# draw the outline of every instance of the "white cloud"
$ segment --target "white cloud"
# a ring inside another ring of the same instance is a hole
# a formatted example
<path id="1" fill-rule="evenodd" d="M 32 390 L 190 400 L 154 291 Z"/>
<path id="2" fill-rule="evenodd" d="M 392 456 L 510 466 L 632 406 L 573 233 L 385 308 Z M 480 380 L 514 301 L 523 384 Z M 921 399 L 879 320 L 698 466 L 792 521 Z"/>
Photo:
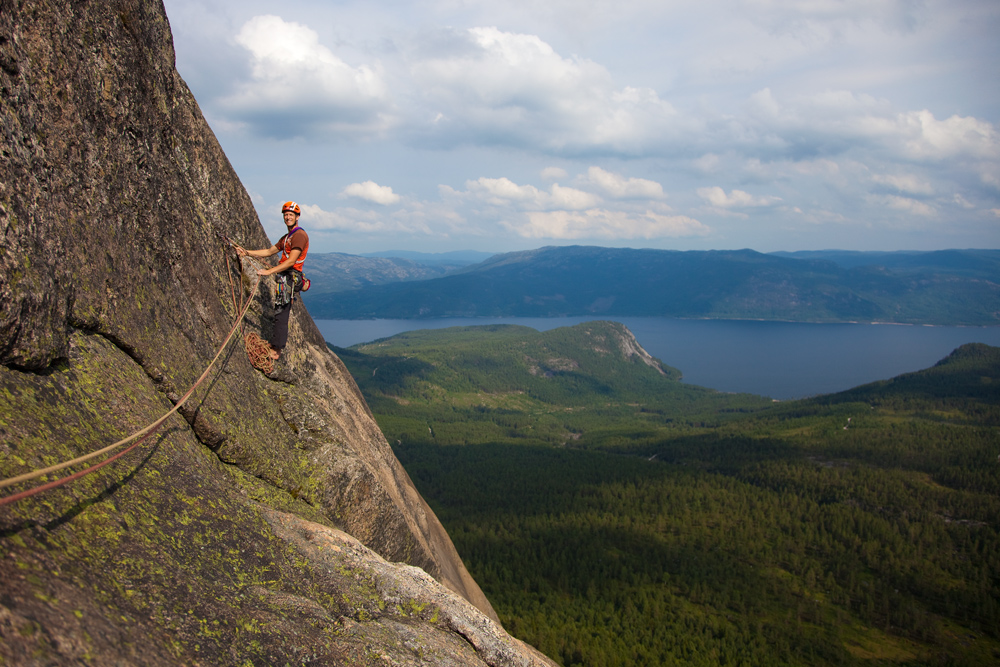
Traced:
<path id="1" fill-rule="evenodd" d="M 964 117 L 955 115 L 940 121 L 928 110 L 896 112 L 887 101 L 848 91 L 828 91 L 808 96 L 797 96 L 781 104 L 766 87 L 750 96 L 747 106 L 748 115 L 744 125 L 738 125 L 735 138 L 748 150 L 769 148 L 792 156 L 817 152 L 843 153 L 854 148 L 880 149 L 897 159 L 935 161 L 958 157 L 1000 160 L 1000 134 L 991 123 L 970 116 Z"/>
<path id="2" fill-rule="evenodd" d="M 576 189 L 553 184 L 549 191 L 543 191 L 531 185 L 518 185 L 506 177 L 496 178 L 482 177 L 476 180 L 466 182 L 467 193 L 492 205 L 499 206 L 515 205 L 525 210 L 534 209 L 581 209 L 593 206 L 601 200 L 598 196 Z"/>
<path id="3" fill-rule="evenodd" d="M 1000 134 L 991 123 L 971 117 L 962 117 L 955 115 L 939 122 L 930 111 L 922 110 L 898 115 L 896 124 L 908 154 L 917 159 L 936 159 L 957 156 L 963 156 L 994 159 L 1000 159 Z"/>
<path id="4" fill-rule="evenodd" d="M 874 182 L 887 186 L 901 193 L 916 195 L 932 195 L 934 192 L 933 186 L 929 183 L 912 174 L 902 174 L 898 175 L 882 174 L 876 174 L 872 177 Z"/>
<path id="5" fill-rule="evenodd" d="M 663 189 L 661 184 L 651 180 L 636 178 L 626 178 L 618 174 L 606 171 L 596 166 L 591 166 L 585 177 L 581 177 L 581 182 L 595 186 L 609 196 L 620 199 L 631 198 L 660 199 L 664 197 Z"/>
<path id="6" fill-rule="evenodd" d="M 252 59 L 251 79 L 238 86 L 235 93 L 221 100 L 219 105 L 233 118 L 263 135 L 284 138 L 334 131 L 377 132 L 391 125 L 389 92 L 380 64 L 351 67 L 321 43 L 315 31 L 299 23 L 287 22 L 277 16 L 263 15 L 248 20 L 235 37 L 236 42 L 250 52 Z"/>
<path id="7" fill-rule="evenodd" d="M 340 232 L 350 234 L 365 234 L 389 232 L 426 235 L 431 233 L 430 227 L 418 216 L 408 215 L 386 216 L 374 211 L 357 209 L 348 207 L 327 211 L 317 205 L 302 205 L 302 218 L 304 225 L 309 231 L 328 232 Z"/>
<path id="8" fill-rule="evenodd" d="M 928 217 L 936 215 L 937 211 L 934 207 L 925 203 L 911 198 L 892 195 L 879 195 L 877 196 L 871 196 L 869 200 L 877 204 L 893 209 L 916 215 Z"/>
<path id="9" fill-rule="evenodd" d="M 976 208 L 975 205 L 970 202 L 962 195 L 960 193 L 956 193 L 953 197 L 953 202 L 957 205 L 967 210 L 972 210 Z"/>
<path id="10" fill-rule="evenodd" d="M 504 226 L 525 238 L 542 239 L 648 239 L 705 236 L 711 232 L 710 228 L 695 219 L 679 215 L 664 215 L 649 211 L 639 214 L 595 208 L 582 211 L 531 212 L 527 214 L 527 222 L 515 223 L 505 221 Z"/>
<path id="11" fill-rule="evenodd" d="M 718 186 L 697 188 L 697 194 L 715 207 L 724 208 L 762 207 L 774 205 L 782 199 L 772 196 L 754 196 L 744 191 L 736 189 L 727 194 L 724 189 Z"/>
<path id="12" fill-rule="evenodd" d="M 489 249 L 509 248 L 497 223 L 521 224 L 531 212 L 563 217 L 569 229 L 617 229 L 597 220 L 640 220 L 646 208 L 660 215 L 713 216 L 712 241 L 727 247 L 754 247 L 781 238 L 790 220 L 812 222 L 810 234 L 789 239 L 828 248 L 844 242 L 856 247 L 946 247 L 950 238 L 984 247 L 995 245 L 996 232 L 981 221 L 1000 205 L 1000 131 L 994 82 L 1000 7 L 994 0 L 953 3 L 902 0 L 706 0 L 700 3 L 641 0 L 533 3 L 473 0 L 394 4 L 392 13 L 355 1 L 285 5 L 280 16 L 254 16 L 256 5 L 227 0 L 165 0 L 177 49 L 177 64 L 257 205 L 287 197 L 281 183 L 296 182 L 299 200 L 327 202 L 330 183 L 353 184 L 338 194 L 361 197 L 353 205 L 379 212 L 339 208 L 321 214 L 324 226 L 347 233 L 395 229 L 455 238 L 490 238 Z M 393 172 L 394 190 L 358 182 L 373 158 L 414 166 Z M 927 219 L 948 210 L 948 225 L 906 227 L 911 236 L 901 235 L 900 218 Z M 439 201 L 421 201 L 422 193 L 443 182 L 465 185 L 441 189 Z M 752 227 L 729 219 L 765 210 Z M 475 179 L 482 173 L 519 175 L 490 182 Z M 850 223 L 860 234 L 845 237 L 837 231 Z"/>
<path id="13" fill-rule="evenodd" d="M 599 196 L 578 189 L 567 187 L 563 187 L 557 184 L 553 184 L 550 191 L 550 198 L 545 203 L 546 207 L 568 209 L 576 210 L 591 207 L 599 203 L 601 200 Z"/>
<path id="14" fill-rule="evenodd" d="M 719 155 L 712 153 L 706 153 L 694 161 L 694 167 L 699 171 L 703 173 L 712 173 L 717 171 L 721 164 L 721 159 Z"/>
<path id="15" fill-rule="evenodd" d="M 355 197 L 382 205 L 394 204 L 400 202 L 400 196 L 394 193 L 391 187 L 387 186 L 381 186 L 374 182 L 369 180 L 362 183 L 354 183 L 344 188 L 341 194 L 345 196 Z"/>
<path id="16" fill-rule="evenodd" d="M 554 152 L 570 152 L 598 149 L 618 153 L 642 154 L 651 142 L 661 142 L 667 134 L 678 131 L 679 114 L 651 88 L 631 86 L 617 87 L 608 71 L 593 61 L 578 57 L 563 57 L 537 35 L 504 32 L 494 27 L 477 27 L 449 33 L 439 39 L 449 47 L 439 47 L 432 55 L 413 62 L 411 72 L 430 117 L 446 119 L 433 125 L 439 140 L 507 144 Z"/>
<path id="17" fill-rule="evenodd" d="M 711 230 L 699 221 L 688 216 L 673 214 L 662 201 L 662 188 L 656 183 L 642 179 L 629 179 L 598 168 L 593 168 L 576 180 L 581 184 L 601 186 L 606 191 L 621 196 L 609 206 L 601 206 L 601 197 L 585 190 L 553 184 L 547 191 L 531 185 L 521 185 L 508 178 L 483 178 L 467 181 L 463 192 L 444 185 L 439 187 L 443 199 L 457 209 L 468 207 L 467 218 L 480 221 L 493 220 L 500 226 L 524 238 L 617 240 L 634 239 L 656 239 L 707 236 Z M 628 201 L 640 194 L 651 195 L 643 202 Z"/>

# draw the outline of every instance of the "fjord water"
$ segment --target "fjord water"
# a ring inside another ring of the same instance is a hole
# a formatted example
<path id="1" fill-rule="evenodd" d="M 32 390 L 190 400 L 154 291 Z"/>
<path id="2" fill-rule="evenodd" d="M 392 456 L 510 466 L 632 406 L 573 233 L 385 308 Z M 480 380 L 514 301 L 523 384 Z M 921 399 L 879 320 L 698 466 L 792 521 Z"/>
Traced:
<path id="1" fill-rule="evenodd" d="M 626 325 L 649 353 L 682 372 L 684 382 L 728 392 L 747 392 L 784 400 L 836 392 L 931 366 L 963 343 L 978 342 L 1000 347 L 1000 327 L 964 327 L 869 324 L 827 324 L 718 320 L 682 320 L 658 317 L 623 317 L 611 318 Z M 599 319 L 590 317 L 541 318 L 449 318 L 429 320 L 315 320 L 325 339 L 335 346 L 346 347 L 412 330 L 495 324 L 518 324 L 542 331 Z"/>

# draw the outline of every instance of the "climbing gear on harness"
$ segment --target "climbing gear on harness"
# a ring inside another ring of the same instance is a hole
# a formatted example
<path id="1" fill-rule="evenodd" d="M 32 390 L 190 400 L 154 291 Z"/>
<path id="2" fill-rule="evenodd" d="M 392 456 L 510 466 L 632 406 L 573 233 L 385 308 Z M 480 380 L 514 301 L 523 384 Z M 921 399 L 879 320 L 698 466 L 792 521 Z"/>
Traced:
<path id="1" fill-rule="evenodd" d="M 290 272 L 285 272 L 274 275 L 275 281 L 274 304 L 276 308 L 284 307 L 292 302 L 294 298 L 294 288 L 292 284 L 292 280 L 289 275 Z"/>
<path id="2" fill-rule="evenodd" d="M 275 291 L 275 307 L 284 306 L 294 300 L 294 294 L 303 291 L 308 291 L 311 281 L 305 277 L 301 270 L 292 269 L 275 275 L 276 284 Z"/>
<path id="3" fill-rule="evenodd" d="M 305 285 L 309 282 L 305 277 L 302 271 L 292 269 L 290 272 L 291 274 L 295 292 L 305 291 L 309 288 Z"/>

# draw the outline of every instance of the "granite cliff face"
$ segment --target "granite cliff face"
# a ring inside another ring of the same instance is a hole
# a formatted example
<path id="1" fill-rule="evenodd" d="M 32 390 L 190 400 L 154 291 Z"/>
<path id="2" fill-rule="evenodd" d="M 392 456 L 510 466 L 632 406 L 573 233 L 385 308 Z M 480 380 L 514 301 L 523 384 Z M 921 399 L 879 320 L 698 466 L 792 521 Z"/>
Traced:
<path id="1" fill-rule="evenodd" d="M 543 656 L 503 632 L 488 601 L 466 571 L 447 534 L 398 464 L 343 364 L 328 349 L 305 309 L 295 304 L 285 358 L 269 377 L 252 368 L 237 337 L 205 385 L 148 442 L 109 466 L 61 488 L 0 508 L 0 662 L 7 664 L 551 664 Z M 0 352 L 0 479 L 96 450 L 152 422 L 171 408 L 208 365 L 234 322 L 237 301 L 249 295 L 254 275 L 217 237 L 218 231 L 252 248 L 269 246 L 250 201 L 175 67 L 169 26 L 160 1 L 0 0 Z M 269 335 L 271 305 L 267 289 L 255 298 L 246 329 Z"/>

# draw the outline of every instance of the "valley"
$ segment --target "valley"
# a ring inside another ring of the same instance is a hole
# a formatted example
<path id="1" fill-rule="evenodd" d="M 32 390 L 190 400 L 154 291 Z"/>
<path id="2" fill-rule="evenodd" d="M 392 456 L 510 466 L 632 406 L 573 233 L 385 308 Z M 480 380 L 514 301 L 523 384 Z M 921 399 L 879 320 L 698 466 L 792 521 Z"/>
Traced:
<path id="1" fill-rule="evenodd" d="M 777 404 L 757 396 L 725 394 L 682 384 L 675 369 L 650 364 L 628 346 L 628 333 L 620 324 L 592 323 L 541 333 L 522 327 L 475 327 L 410 333 L 337 352 L 353 374 L 404 467 L 444 523 L 463 558 L 510 631 L 565 665 L 705 664 L 994 664 L 1000 657 L 1000 524 L 1000 439 L 1000 349 L 966 344 L 933 368 L 836 394 Z"/>

